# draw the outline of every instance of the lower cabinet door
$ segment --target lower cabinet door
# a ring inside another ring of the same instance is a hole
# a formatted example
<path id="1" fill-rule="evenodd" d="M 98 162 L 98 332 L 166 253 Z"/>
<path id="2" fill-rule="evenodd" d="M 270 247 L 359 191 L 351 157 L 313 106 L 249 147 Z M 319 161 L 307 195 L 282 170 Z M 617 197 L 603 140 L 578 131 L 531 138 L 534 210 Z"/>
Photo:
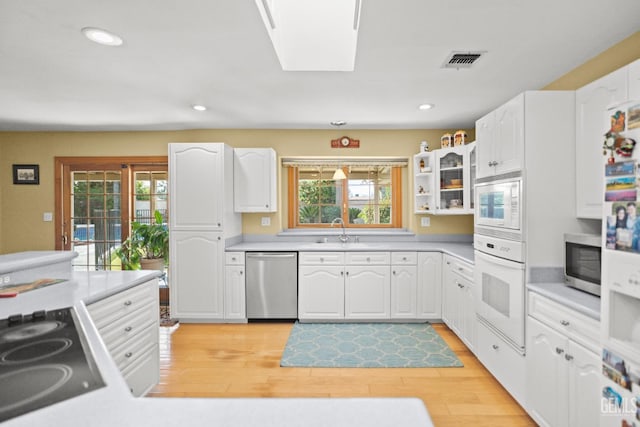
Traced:
<path id="1" fill-rule="evenodd" d="M 415 319 L 417 315 L 417 268 L 414 264 L 413 266 L 392 266 L 391 281 L 391 318 L 398 319 Z"/>
<path id="2" fill-rule="evenodd" d="M 225 268 L 225 275 L 224 310 L 224 315 L 225 319 L 246 319 L 246 299 L 244 266 L 240 265 L 227 265 Z"/>
<path id="3" fill-rule="evenodd" d="M 569 426 L 591 427 L 595 427 L 599 426 L 600 416 L 601 394 L 602 386 L 601 359 L 598 354 L 573 341 L 570 341 L 567 356 L 569 360 Z"/>
<path id="4" fill-rule="evenodd" d="M 388 266 L 347 266 L 345 274 L 345 318 L 350 319 L 386 319 L 390 318 L 390 267 Z"/>
<path id="5" fill-rule="evenodd" d="M 567 352 L 568 341 L 566 337 L 534 319 L 529 316 L 527 320 L 528 339 L 527 346 L 527 398 L 530 412 L 533 418 L 542 426 L 566 426 L 568 421 L 567 412 L 567 378 L 568 366 L 565 362 L 564 357 Z M 596 404 L 596 409 L 600 408 Z"/>
<path id="6" fill-rule="evenodd" d="M 136 398 L 144 395 L 159 382 L 159 347 L 156 345 L 149 349 L 137 360 L 123 371 L 123 375 L 132 393 Z"/>
<path id="7" fill-rule="evenodd" d="M 344 319 L 344 267 L 340 266 L 299 266 L 298 273 L 298 315 L 300 320 Z"/>

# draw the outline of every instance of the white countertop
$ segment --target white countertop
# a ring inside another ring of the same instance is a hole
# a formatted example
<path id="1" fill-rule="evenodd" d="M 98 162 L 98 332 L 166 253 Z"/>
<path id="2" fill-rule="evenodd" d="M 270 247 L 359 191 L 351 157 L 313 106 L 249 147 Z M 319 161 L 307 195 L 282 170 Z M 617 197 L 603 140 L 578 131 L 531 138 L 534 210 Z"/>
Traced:
<path id="1" fill-rule="evenodd" d="M 0 299 L 0 318 L 5 318 L 12 314 L 30 313 L 36 310 L 74 306 L 81 325 L 106 386 L 93 391 L 5 421 L 3 427 L 27 427 L 49 425 L 69 427 L 103 426 L 114 427 L 156 425 L 167 425 L 243 427 L 290 427 L 303 425 L 309 427 L 371 426 L 376 427 L 433 427 L 432 422 L 422 400 L 415 398 L 234 398 L 136 398 L 131 395 L 125 382 L 103 343 L 99 334 L 89 315 L 85 305 L 157 277 L 156 271 L 129 271 L 123 272 L 101 271 L 75 274 L 71 280 L 20 294 L 14 298 Z"/>
<path id="2" fill-rule="evenodd" d="M 457 257 L 472 264 L 474 263 L 474 250 L 472 242 L 466 243 L 432 242 L 395 241 L 383 242 L 349 242 L 345 244 L 338 242 L 317 243 L 313 242 L 293 241 L 276 241 L 272 242 L 244 242 L 233 245 L 226 248 L 226 252 L 239 251 L 237 252 L 258 251 L 292 251 L 296 252 L 327 251 L 413 251 L 431 252 L 433 251 L 442 252 Z"/>
<path id="3" fill-rule="evenodd" d="M 568 307 L 573 309 L 594 319 L 600 321 L 600 313 L 601 309 L 600 298 L 590 294 L 568 286 L 560 282 L 554 282 L 550 283 L 527 283 L 528 290 L 538 293 Z"/>

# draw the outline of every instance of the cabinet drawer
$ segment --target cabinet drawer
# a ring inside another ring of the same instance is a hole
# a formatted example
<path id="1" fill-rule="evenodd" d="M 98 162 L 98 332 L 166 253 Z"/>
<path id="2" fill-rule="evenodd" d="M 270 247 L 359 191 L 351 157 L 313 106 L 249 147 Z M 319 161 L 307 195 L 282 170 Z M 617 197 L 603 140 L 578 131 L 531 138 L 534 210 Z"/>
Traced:
<path id="1" fill-rule="evenodd" d="M 157 325 L 154 324 L 149 326 L 135 336 L 135 339 L 127 340 L 121 345 L 113 349 L 109 349 L 114 360 L 119 369 L 124 372 L 132 363 L 140 358 L 150 348 L 158 345 L 159 337 L 159 333 Z"/>
<path id="2" fill-rule="evenodd" d="M 391 252 L 391 264 L 396 265 L 417 265 L 417 252 Z"/>
<path id="3" fill-rule="evenodd" d="M 136 312 L 127 315 L 113 323 L 108 324 L 98 329 L 107 348 L 112 349 L 116 348 L 124 342 L 134 337 L 150 325 L 157 325 L 159 318 L 159 310 L 156 304 L 150 302 Z"/>
<path id="4" fill-rule="evenodd" d="M 346 264 L 355 265 L 390 265 L 390 252 L 346 252 Z"/>
<path id="5" fill-rule="evenodd" d="M 159 346 L 155 345 L 146 351 L 134 362 L 129 365 L 126 369 L 121 372 L 131 391 L 134 397 L 138 397 L 142 396 L 146 393 L 159 382 Z"/>
<path id="6" fill-rule="evenodd" d="M 225 255 L 225 264 L 228 265 L 244 265 L 245 263 L 245 253 L 243 252 L 226 252 Z"/>
<path id="7" fill-rule="evenodd" d="M 599 330 L 600 326 L 598 321 L 569 308 L 548 298 L 533 292 L 528 292 L 528 305 L 529 315 L 533 317 L 552 328 L 566 335 L 566 336 L 599 353 L 600 342 Z"/>
<path id="8" fill-rule="evenodd" d="M 128 314 L 136 311 L 143 307 L 150 302 L 157 303 L 159 297 L 158 284 L 157 280 L 152 280 L 132 288 L 89 305 L 87 308 L 92 318 L 98 329 L 115 322 Z"/>
<path id="9" fill-rule="evenodd" d="M 481 362 L 520 404 L 524 404 L 525 389 L 526 383 L 526 359 L 500 337 L 494 333 L 483 322 L 477 322 L 477 328 L 476 355 Z"/>
<path id="10" fill-rule="evenodd" d="M 344 252 L 299 252 L 299 265 L 344 265 Z"/>
<path id="11" fill-rule="evenodd" d="M 475 280 L 474 279 L 474 267 L 471 265 L 457 258 L 451 256 L 445 255 L 445 261 L 448 267 L 455 273 L 471 281 Z"/>

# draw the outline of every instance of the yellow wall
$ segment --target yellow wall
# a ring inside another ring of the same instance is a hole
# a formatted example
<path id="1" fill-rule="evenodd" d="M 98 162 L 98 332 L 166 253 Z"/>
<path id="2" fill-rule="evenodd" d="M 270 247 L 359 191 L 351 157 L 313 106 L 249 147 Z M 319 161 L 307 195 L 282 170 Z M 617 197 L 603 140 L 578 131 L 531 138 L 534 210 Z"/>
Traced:
<path id="1" fill-rule="evenodd" d="M 234 147 L 273 147 L 281 157 L 310 155 L 325 156 L 345 155 L 366 156 L 410 156 L 418 151 L 420 140 L 427 139 L 433 149 L 438 147 L 440 137 L 445 131 L 450 132 L 458 129 L 440 130 L 405 130 L 383 131 L 378 130 L 330 131 L 300 130 L 210 130 L 143 132 L 0 132 L 0 254 L 26 250 L 54 249 L 54 222 L 43 222 L 43 212 L 54 212 L 53 160 L 55 156 L 71 156 L 166 155 L 168 143 L 174 141 L 223 141 Z M 640 57 L 640 31 L 600 54 L 543 88 L 551 90 L 573 90 Z M 425 228 L 419 227 L 419 217 L 413 214 L 411 166 L 405 171 L 403 193 L 403 225 L 416 233 L 447 234 L 470 234 L 473 230 L 472 215 L 431 217 L 431 227 Z M 247 214 L 243 216 L 243 231 L 248 234 L 272 234 L 281 230 L 286 222 L 284 204 L 278 213 L 271 214 L 271 227 L 260 227 L 260 219 L 264 214 Z M 40 185 L 13 185 L 11 164 L 40 164 Z M 329 140 L 345 135 L 361 140 L 361 149 L 330 149 Z M 281 179 L 281 192 L 286 190 L 286 179 Z M 474 130 L 468 130 L 470 140 L 474 140 Z"/>
<path id="2" fill-rule="evenodd" d="M 438 148 L 441 134 L 458 129 L 440 130 L 395 130 L 391 131 L 375 130 L 336 131 L 308 130 L 208 130 L 139 132 L 0 132 L 0 170 L 4 171 L 0 177 L 0 254 L 28 250 L 42 250 L 53 249 L 55 244 L 54 222 L 43 222 L 43 212 L 54 212 L 54 156 L 107 156 L 166 155 L 168 142 L 193 141 L 225 142 L 234 147 L 273 147 L 279 156 L 400 156 L 409 158 L 419 150 L 420 141 L 426 139 L 432 148 Z M 413 200 L 408 196 L 413 193 L 412 171 L 411 166 L 405 170 L 403 178 L 403 223 L 405 227 L 419 233 L 448 234 L 471 234 L 473 230 L 472 215 L 432 218 L 430 228 L 418 227 L 419 219 L 413 213 Z M 274 214 L 243 214 L 243 232 L 247 234 L 274 234 L 286 227 L 286 202 L 280 195 L 281 208 Z M 40 185 L 12 185 L 11 164 L 40 164 Z M 330 149 L 330 140 L 344 135 L 360 140 L 360 149 Z M 286 172 L 280 171 L 281 193 L 286 191 Z M 261 227 L 260 221 L 262 216 L 271 216 L 271 227 Z M 469 132 L 469 139 L 473 139 L 475 133 L 472 128 Z"/>

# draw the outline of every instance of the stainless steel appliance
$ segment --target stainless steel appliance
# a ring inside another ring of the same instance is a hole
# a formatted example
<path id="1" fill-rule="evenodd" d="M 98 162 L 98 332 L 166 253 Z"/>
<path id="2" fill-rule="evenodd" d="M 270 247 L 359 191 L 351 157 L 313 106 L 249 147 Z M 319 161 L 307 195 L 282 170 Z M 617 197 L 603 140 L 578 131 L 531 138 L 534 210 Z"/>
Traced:
<path id="1" fill-rule="evenodd" d="M 564 265 L 565 281 L 569 286 L 576 288 L 595 295 L 601 295 L 601 236 L 588 234 L 567 234 L 564 235 L 565 247 L 565 261 Z"/>
<path id="2" fill-rule="evenodd" d="M 246 252 L 246 273 L 247 319 L 297 319 L 297 252 Z"/>
<path id="3" fill-rule="evenodd" d="M 0 422 L 99 388 L 105 385 L 96 367 L 82 331 L 72 308 L 65 308 L 47 311 L 37 311 L 29 315 L 13 315 L 0 321 L 0 391 Z"/>

